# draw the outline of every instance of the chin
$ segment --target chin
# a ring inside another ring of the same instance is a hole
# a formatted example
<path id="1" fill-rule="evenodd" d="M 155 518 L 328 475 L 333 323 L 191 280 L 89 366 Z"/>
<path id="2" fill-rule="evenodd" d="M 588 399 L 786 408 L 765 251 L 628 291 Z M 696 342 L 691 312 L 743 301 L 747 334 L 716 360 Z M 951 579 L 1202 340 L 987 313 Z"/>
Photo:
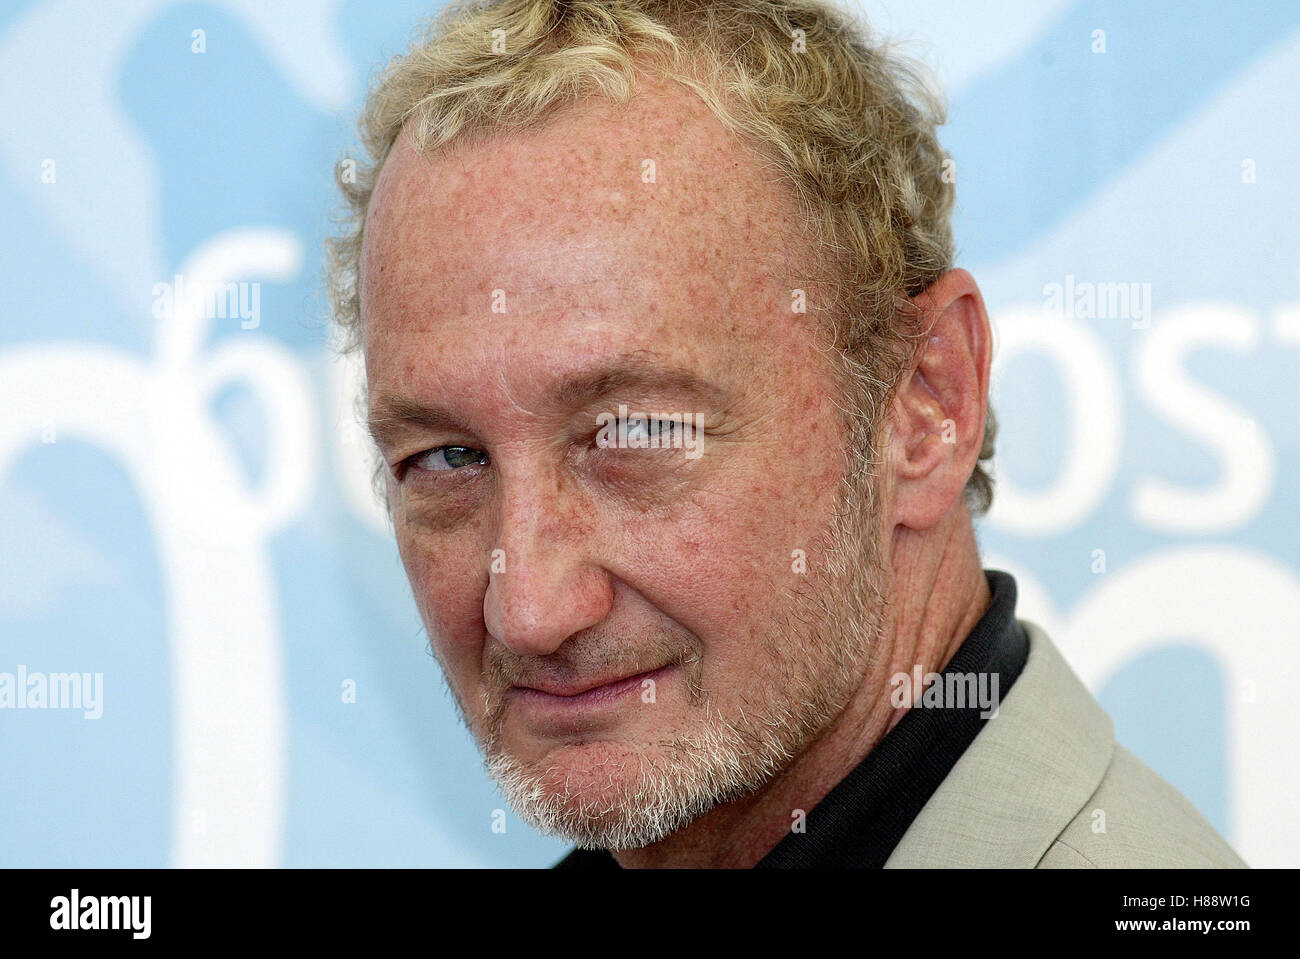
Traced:
<path id="1" fill-rule="evenodd" d="M 626 849 L 650 845 L 677 831 L 713 804 L 683 780 L 681 768 L 662 751 L 615 742 L 592 742 L 554 747 L 540 760 L 526 763 L 504 753 L 488 758 L 488 770 L 518 815 L 535 828 L 587 848 Z"/>
<path id="2" fill-rule="evenodd" d="M 629 743 L 613 741 L 593 741 L 582 743 L 565 743 L 545 751 L 539 759 L 516 764 L 516 768 L 533 783 L 535 788 L 554 801 L 572 801 L 593 812 L 622 806 L 636 795 L 648 768 L 662 763 L 662 757 L 651 756 L 642 748 Z"/>

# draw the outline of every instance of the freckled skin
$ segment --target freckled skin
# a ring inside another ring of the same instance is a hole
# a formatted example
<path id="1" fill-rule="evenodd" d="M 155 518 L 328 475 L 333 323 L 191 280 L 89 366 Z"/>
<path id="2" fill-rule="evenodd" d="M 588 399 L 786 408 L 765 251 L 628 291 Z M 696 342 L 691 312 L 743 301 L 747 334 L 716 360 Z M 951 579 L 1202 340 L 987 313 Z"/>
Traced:
<path id="1" fill-rule="evenodd" d="M 391 467 L 434 447 L 461 446 L 486 454 L 487 461 L 449 474 L 412 470 L 388 481 L 398 547 L 433 647 L 471 728 L 481 740 L 493 734 L 487 705 L 500 698 L 501 673 L 577 680 L 656 669 L 668 644 L 688 642 L 702 653 L 694 674 L 718 713 L 750 708 L 787 693 L 791 671 L 803 655 L 797 639 L 772 627 L 793 610 L 792 550 L 805 549 L 811 569 L 840 493 L 843 434 L 827 359 L 813 346 L 812 315 L 791 313 L 791 289 L 806 288 L 811 305 L 825 292 L 809 274 L 808 245 L 793 198 L 750 149 L 733 138 L 692 93 L 649 80 L 626 108 L 587 101 L 532 129 L 425 158 L 403 137 L 385 165 L 371 208 L 363 257 L 363 343 L 370 394 L 403 397 L 455 411 L 455 428 L 411 429 L 382 451 Z M 897 649 L 892 618 L 879 671 L 859 670 L 861 690 L 838 723 L 765 794 L 720 808 L 658 848 L 619 856 L 627 865 L 689 860 L 750 865 L 788 829 L 790 807 L 809 807 L 868 750 L 892 718 L 880 695 L 887 668 L 914 661 L 916 642 Z M 637 758 L 710 720 L 680 668 L 658 684 L 655 704 L 629 707 L 581 732 L 551 730 L 507 705 L 495 731 L 505 752 L 595 795 L 635 772 Z M 565 374 L 635 351 L 712 383 L 708 406 L 697 393 L 643 386 L 575 410 L 558 399 L 555 386 Z M 596 412 L 616 412 L 620 402 L 636 410 L 704 413 L 704 454 L 691 461 L 678 450 L 601 450 L 590 446 Z M 930 595 L 899 606 L 921 620 L 947 605 L 939 562 L 906 529 L 887 539 L 897 574 L 923 581 Z M 943 658 L 954 627 L 973 622 L 968 555 L 953 615 L 939 623 L 927 656 Z M 644 158 L 656 161 L 656 183 L 641 182 Z M 489 572 L 496 549 L 504 550 L 506 572 Z M 497 290 L 504 291 L 506 313 L 491 310 Z"/>

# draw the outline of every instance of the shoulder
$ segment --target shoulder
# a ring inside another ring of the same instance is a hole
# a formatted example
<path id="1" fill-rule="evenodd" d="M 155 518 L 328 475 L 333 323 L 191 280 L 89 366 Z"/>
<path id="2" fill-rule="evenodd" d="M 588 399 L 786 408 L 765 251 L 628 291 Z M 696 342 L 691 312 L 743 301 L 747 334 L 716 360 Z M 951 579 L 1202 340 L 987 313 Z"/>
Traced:
<path id="1" fill-rule="evenodd" d="M 891 867 L 1172 868 L 1245 867 L 1241 859 L 1183 795 L 1115 741 L 1112 721 L 1040 627 L 1022 620 L 1031 644 L 1023 671 L 986 724 L 903 836 L 886 865 Z"/>
<path id="2" fill-rule="evenodd" d="M 1041 868 L 1246 868 L 1246 864 L 1179 791 L 1117 743 L 1110 763 L 1097 789 L 1046 851 L 1037 866 Z"/>

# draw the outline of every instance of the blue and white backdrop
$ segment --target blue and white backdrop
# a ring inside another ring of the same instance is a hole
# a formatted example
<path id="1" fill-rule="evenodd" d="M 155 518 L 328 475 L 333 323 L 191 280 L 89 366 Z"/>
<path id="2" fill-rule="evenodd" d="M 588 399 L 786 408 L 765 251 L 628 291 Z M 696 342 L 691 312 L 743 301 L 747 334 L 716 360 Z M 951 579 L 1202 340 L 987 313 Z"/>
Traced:
<path id="1" fill-rule="evenodd" d="M 0 865 L 546 865 L 562 851 L 502 809 L 440 683 L 384 520 L 371 497 L 352 408 L 353 372 L 330 359 L 318 263 L 334 204 L 331 167 L 354 141 L 353 118 L 373 68 L 397 51 L 437 0 L 169 3 L 164 0 L 10 0 L 0 8 L 0 675 L 16 693 L 0 712 Z M 980 527 L 987 563 L 1019 576 L 1023 615 L 1046 626 L 1115 719 L 1119 738 L 1186 793 L 1253 865 L 1300 865 L 1297 691 L 1300 666 L 1300 4 L 1278 3 L 898 0 L 865 4 L 875 25 L 935 68 L 952 105 L 944 140 L 956 163 L 960 260 L 981 281 L 997 330 L 995 404 L 1002 420 L 996 509 Z M 86 678 L 79 709 L 41 708 L 31 682 L 65 672 Z M 208 309 L 183 289 L 232 283 L 227 310 Z"/>

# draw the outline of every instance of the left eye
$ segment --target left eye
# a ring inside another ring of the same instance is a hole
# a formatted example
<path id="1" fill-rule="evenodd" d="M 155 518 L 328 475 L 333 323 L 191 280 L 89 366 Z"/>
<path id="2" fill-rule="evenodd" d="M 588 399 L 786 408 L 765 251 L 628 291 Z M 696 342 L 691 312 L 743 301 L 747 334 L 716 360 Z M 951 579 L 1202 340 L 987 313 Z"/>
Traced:
<path id="1" fill-rule="evenodd" d="M 638 444 L 643 440 L 649 441 L 656 440 L 667 446 L 676 437 L 680 443 L 683 425 L 680 421 L 636 418 L 627 420 L 626 434 L 629 441 L 635 440 Z"/>
<path id="2" fill-rule="evenodd" d="M 411 466 L 433 472 L 454 470 L 469 466 L 486 464 L 487 460 L 486 454 L 481 451 L 465 447 L 446 446 L 433 449 L 418 455 L 411 460 Z"/>

